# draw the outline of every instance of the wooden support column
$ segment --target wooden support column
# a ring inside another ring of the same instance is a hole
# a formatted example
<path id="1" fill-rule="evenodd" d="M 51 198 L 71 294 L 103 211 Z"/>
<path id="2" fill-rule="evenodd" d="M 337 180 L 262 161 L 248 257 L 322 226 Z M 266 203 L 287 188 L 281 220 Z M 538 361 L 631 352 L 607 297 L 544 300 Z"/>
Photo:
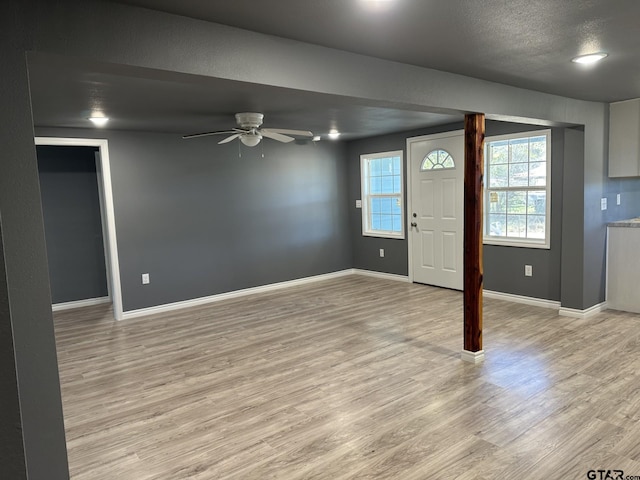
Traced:
<path id="1" fill-rule="evenodd" d="M 484 359 L 482 335 L 483 257 L 483 184 L 485 120 L 484 114 L 466 114 L 465 119 L 465 167 L 464 176 L 464 347 L 461 358 L 472 363 L 478 363 Z"/>

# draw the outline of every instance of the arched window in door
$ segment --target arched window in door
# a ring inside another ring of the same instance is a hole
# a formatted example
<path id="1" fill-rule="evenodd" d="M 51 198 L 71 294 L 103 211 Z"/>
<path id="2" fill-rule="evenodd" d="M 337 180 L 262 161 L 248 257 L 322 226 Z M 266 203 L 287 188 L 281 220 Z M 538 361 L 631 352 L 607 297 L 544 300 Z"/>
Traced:
<path id="1" fill-rule="evenodd" d="M 455 168 L 455 163 L 451 155 L 446 151 L 442 149 L 438 149 L 432 151 L 426 155 L 422 162 L 421 167 L 421 171 L 424 171 L 440 169 L 451 169 Z"/>

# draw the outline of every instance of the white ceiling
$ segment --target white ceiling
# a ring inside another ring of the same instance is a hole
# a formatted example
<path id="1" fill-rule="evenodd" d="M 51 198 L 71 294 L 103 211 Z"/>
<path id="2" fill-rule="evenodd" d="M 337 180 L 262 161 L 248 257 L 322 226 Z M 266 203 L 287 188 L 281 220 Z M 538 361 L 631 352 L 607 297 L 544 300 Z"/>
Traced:
<path id="1" fill-rule="evenodd" d="M 605 102 L 640 97 L 640 0 L 391 0 L 386 9 L 371 9 L 372 0 L 236 0 L 230 1 L 190 0 L 116 0 L 121 3 L 145 7 L 362 54 L 575 98 Z M 87 127 L 86 117 L 97 102 L 111 113 L 109 128 L 117 129 L 168 132 L 179 134 L 230 128 L 235 124 L 233 114 L 240 111 L 259 111 L 265 114 L 265 126 L 276 128 L 300 128 L 326 134 L 331 124 L 339 124 L 346 140 L 460 121 L 461 115 L 401 110 L 388 105 L 355 103 L 349 99 L 216 79 L 157 72 L 152 75 L 129 67 L 82 64 L 68 60 L 31 56 L 29 63 L 35 126 Z M 610 56 L 594 68 L 586 68 L 570 63 L 570 57 L 594 50 L 605 50 Z"/>

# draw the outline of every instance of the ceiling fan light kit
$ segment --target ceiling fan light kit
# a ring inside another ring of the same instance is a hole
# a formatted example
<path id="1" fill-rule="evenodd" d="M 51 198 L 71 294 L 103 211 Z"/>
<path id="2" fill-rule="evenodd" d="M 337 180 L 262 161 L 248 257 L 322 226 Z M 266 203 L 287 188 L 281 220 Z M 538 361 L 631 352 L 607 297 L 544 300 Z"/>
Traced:
<path id="1" fill-rule="evenodd" d="M 251 112 L 235 113 L 235 117 L 238 127 L 230 130 L 208 132 L 185 135 L 181 138 L 186 139 L 212 135 L 229 135 L 217 143 L 222 144 L 238 139 L 245 145 L 249 147 L 253 147 L 259 144 L 263 138 L 269 138 L 284 143 L 288 143 L 297 139 L 295 137 L 313 138 L 313 133 L 306 130 L 276 129 L 270 128 L 260 128 L 263 122 L 264 116 L 262 113 Z"/>
<path id="2" fill-rule="evenodd" d="M 253 147 L 259 144 L 262 138 L 261 134 L 248 134 L 242 135 L 239 137 L 241 142 L 246 146 L 251 147 Z"/>

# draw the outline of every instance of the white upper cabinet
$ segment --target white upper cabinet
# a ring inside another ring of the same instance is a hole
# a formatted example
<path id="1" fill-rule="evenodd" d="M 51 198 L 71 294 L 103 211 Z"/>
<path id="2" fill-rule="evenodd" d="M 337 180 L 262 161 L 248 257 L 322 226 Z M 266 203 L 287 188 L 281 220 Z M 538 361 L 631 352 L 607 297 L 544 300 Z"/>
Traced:
<path id="1" fill-rule="evenodd" d="M 640 177 L 640 99 L 634 99 L 610 104 L 609 162 L 609 177 Z"/>

